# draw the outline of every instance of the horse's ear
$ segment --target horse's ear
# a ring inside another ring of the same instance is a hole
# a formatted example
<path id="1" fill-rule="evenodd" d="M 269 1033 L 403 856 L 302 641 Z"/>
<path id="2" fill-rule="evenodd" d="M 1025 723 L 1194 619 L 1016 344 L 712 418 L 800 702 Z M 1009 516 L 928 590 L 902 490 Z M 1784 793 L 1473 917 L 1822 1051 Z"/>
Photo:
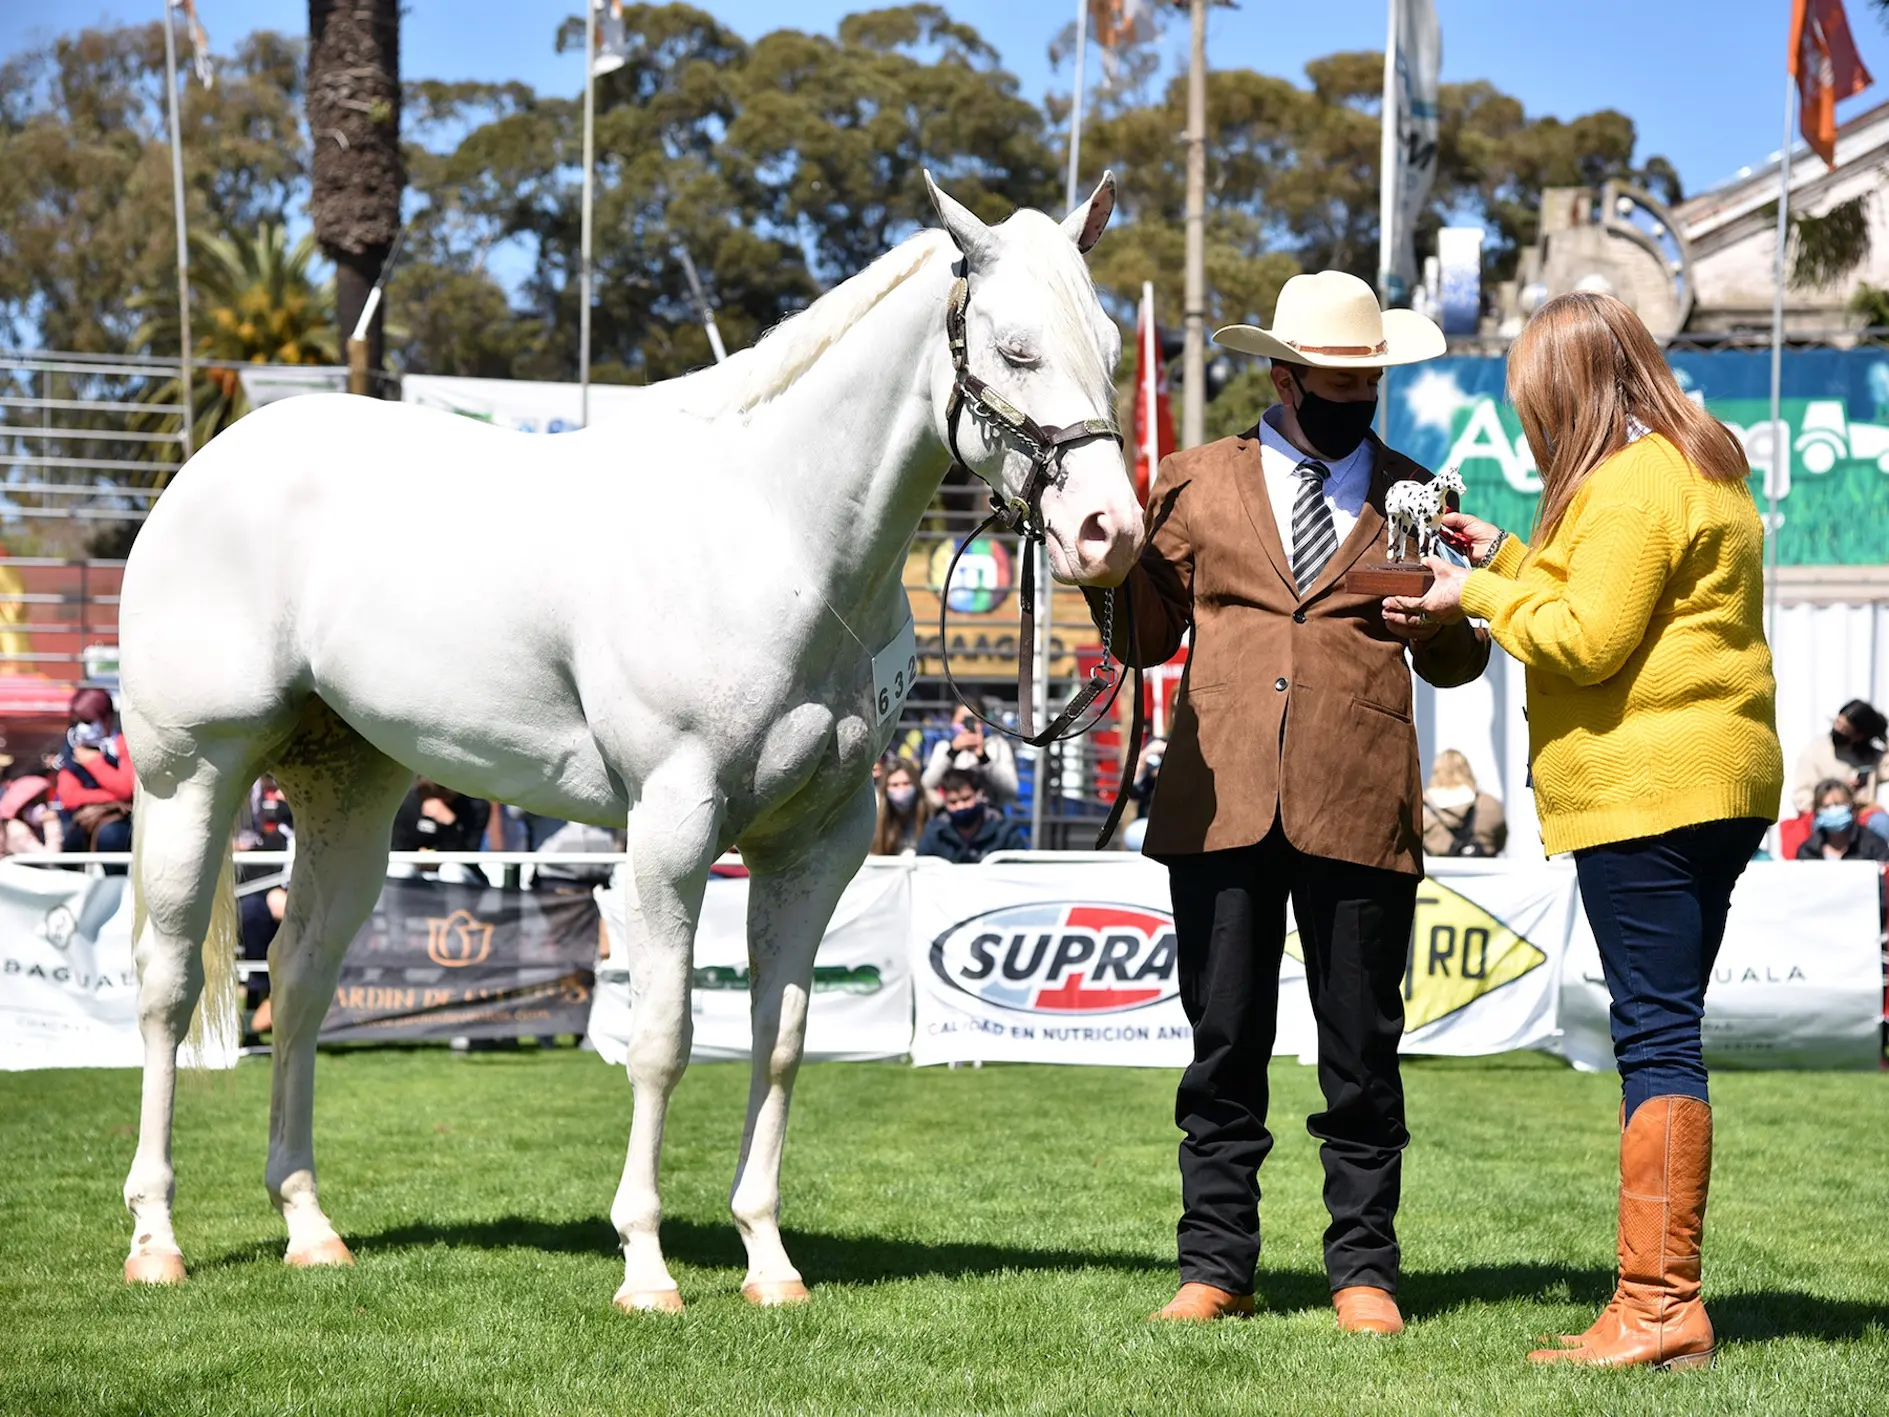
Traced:
<path id="1" fill-rule="evenodd" d="M 1111 170 L 1105 170 L 1096 189 L 1088 200 L 1070 212 L 1062 224 L 1064 230 L 1077 245 L 1080 252 L 1086 254 L 1095 246 L 1111 217 L 1116 204 L 1116 181 Z"/>
<path id="2" fill-rule="evenodd" d="M 968 261 L 975 262 L 991 245 L 994 239 L 991 229 L 970 211 L 940 188 L 926 168 L 924 176 L 931 202 L 942 224 L 955 244 Z"/>

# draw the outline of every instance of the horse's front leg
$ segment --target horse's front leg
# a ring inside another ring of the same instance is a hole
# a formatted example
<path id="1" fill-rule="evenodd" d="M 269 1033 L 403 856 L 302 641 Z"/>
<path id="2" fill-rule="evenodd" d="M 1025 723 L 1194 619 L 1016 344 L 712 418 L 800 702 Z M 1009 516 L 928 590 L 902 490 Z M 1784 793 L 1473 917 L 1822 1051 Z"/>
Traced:
<path id="1" fill-rule="evenodd" d="M 799 836 L 781 857 L 743 846 L 751 870 L 748 929 L 752 997 L 752 1076 L 746 1124 L 730 1206 L 750 1263 L 741 1293 L 751 1302 L 768 1306 L 800 1302 L 808 1297 L 801 1275 L 788 1258 L 779 1232 L 780 1170 L 791 1093 L 803 1048 L 816 951 L 839 899 L 867 855 L 876 819 L 876 798 L 869 781 L 863 783 L 821 830 Z"/>
<path id="2" fill-rule="evenodd" d="M 625 1278 L 613 1301 L 623 1311 L 680 1311 L 683 1303 L 660 1248 L 659 1162 L 668 1101 L 686 1066 L 691 1046 L 691 980 L 694 937 L 709 871 L 715 859 L 724 807 L 707 754 L 694 751 L 673 758 L 652 775 L 629 821 L 630 887 L 636 897 L 626 913 L 630 938 L 626 941 L 632 998 L 627 1069 L 633 1088 L 633 1110 L 625 1168 L 610 1212 L 625 1257 Z"/>

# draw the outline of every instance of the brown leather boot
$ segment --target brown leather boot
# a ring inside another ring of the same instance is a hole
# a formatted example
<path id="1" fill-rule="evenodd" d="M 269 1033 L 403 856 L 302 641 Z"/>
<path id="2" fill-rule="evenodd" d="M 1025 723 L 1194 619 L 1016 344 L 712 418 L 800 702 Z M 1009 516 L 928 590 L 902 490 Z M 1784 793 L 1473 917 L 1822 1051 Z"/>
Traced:
<path id="1" fill-rule="evenodd" d="M 1183 1284 L 1174 1299 L 1163 1308 L 1149 1316 L 1154 1321 L 1205 1322 L 1227 1317 L 1246 1317 L 1255 1312 L 1253 1295 L 1239 1295 L 1205 1284 L 1189 1282 Z"/>
<path id="2" fill-rule="evenodd" d="M 1691 1097 L 1663 1096 L 1647 1100 L 1635 1112 L 1622 1133 L 1618 1233 L 1620 1276 L 1615 1295 L 1592 1327 L 1569 1347 L 1537 1350 L 1528 1357 L 1538 1363 L 1564 1362 L 1600 1366 L 1653 1365 L 1667 1369 L 1710 1364 L 1716 1351 L 1713 1330 L 1700 1296 L 1700 1250 L 1712 1151 L 1710 1106 Z"/>
<path id="3" fill-rule="evenodd" d="M 1404 1324 L 1394 1296 L 1384 1289 L 1371 1286 L 1348 1286 L 1335 1291 L 1333 1297 L 1339 1327 L 1343 1332 L 1393 1336 L 1403 1332 Z"/>

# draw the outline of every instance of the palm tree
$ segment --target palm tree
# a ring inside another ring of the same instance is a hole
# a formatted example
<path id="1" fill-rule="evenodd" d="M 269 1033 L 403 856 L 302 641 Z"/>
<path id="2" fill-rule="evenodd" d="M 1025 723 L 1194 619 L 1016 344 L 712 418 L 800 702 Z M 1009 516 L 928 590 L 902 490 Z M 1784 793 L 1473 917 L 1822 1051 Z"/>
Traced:
<path id="1" fill-rule="evenodd" d="M 307 61 L 306 108 L 312 148 L 310 214 L 323 254 L 336 264 L 338 343 L 349 337 L 400 228 L 405 169 L 400 147 L 399 0 L 309 0 L 309 45 Z M 380 369 L 384 347 L 379 313 L 368 330 L 368 368 Z"/>
<path id="2" fill-rule="evenodd" d="M 283 225 L 266 221 L 255 232 L 191 237 L 193 353 L 195 360 L 261 364 L 331 365 L 339 362 L 333 318 L 333 282 L 317 283 L 309 269 L 317 248 L 311 232 L 290 248 Z M 206 368 L 199 364 L 194 378 L 194 445 L 199 448 L 248 409 L 235 368 Z M 173 351 L 181 341 L 176 308 L 166 292 L 148 292 L 133 298 L 132 306 L 149 312 L 133 338 L 139 348 Z M 173 405 L 181 402 L 180 381 L 174 377 L 147 391 L 144 402 Z M 180 415 L 152 413 L 132 420 L 141 431 L 176 432 Z M 170 443 L 143 444 L 154 459 L 172 456 Z M 142 484 L 162 487 L 167 473 Z"/>

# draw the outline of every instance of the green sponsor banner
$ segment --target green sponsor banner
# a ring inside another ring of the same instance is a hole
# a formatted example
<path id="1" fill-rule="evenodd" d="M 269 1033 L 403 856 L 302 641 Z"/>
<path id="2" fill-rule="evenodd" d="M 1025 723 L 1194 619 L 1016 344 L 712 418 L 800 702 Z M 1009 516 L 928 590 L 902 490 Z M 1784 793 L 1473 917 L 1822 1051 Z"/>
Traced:
<path id="1" fill-rule="evenodd" d="M 1873 565 L 1889 562 L 1889 349 L 1786 351 L 1783 362 L 1782 437 L 1769 424 L 1770 355 L 1763 351 L 1673 353 L 1668 359 L 1682 386 L 1737 433 L 1753 466 L 1752 491 L 1763 509 L 1768 485 L 1778 499 L 1778 560 L 1785 565 Z M 1430 468 L 1458 465 L 1466 484 L 1464 510 L 1524 535 L 1533 521 L 1540 485 L 1533 458 L 1513 409 L 1504 401 L 1505 359 L 1462 356 L 1389 372 L 1389 442 Z"/>

